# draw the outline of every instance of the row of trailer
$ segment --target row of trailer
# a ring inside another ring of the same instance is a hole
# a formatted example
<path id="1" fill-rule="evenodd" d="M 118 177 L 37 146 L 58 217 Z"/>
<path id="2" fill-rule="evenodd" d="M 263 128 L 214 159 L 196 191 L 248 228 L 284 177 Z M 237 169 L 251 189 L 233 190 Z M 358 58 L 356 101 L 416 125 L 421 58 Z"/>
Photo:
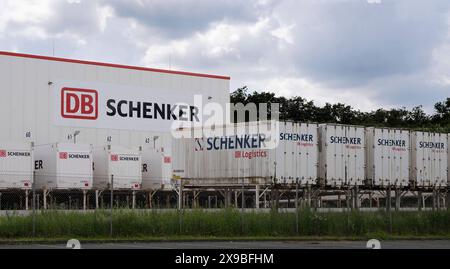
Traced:
<path id="1" fill-rule="evenodd" d="M 174 142 L 179 154 L 174 155 L 174 176 L 193 182 L 219 182 L 226 179 L 237 184 L 242 183 L 274 182 L 284 184 L 316 185 L 333 188 L 340 188 L 346 186 L 365 186 L 371 188 L 385 188 L 391 186 L 403 188 L 446 188 L 450 178 L 448 171 L 450 163 L 448 148 L 449 134 L 413 131 L 402 129 L 380 128 L 332 124 L 319 124 L 269 121 L 265 122 L 239 124 L 209 128 L 202 128 L 180 130 L 178 136 L 185 137 Z"/>
<path id="2" fill-rule="evenodd" d="M 164 179 L 170 178 L 170 157 L 165 156 L 161 149 L 157 150 L 152 148 L 142 149 L 142 147 L 134 148 L 112 145 L 97 147 L 87 144 L 58 143 L 34 146 L 30 143 L 2 143 L 0 147 L 0 189 L 31 189 L 34 178 L 35 189 L 58 190 L 72 190 L 109 189 L 112 183 L 113 189 L 129 190 L 152 189 L 163 189 L 171 183 Z"/>
<path id="3" fill-rule="evenodd" d="M 172 133 L 171 152 L 164 152 L 164 146 L 159 149 L 138 147 L 133 148 L 116 145 L 95 146 L 87 144 L 58 143 L 35 146 L 31 143 L 0 143 L 0 189 L 31 189 L 34 180 L 36 189 L 62 189 L 99 190 L 111 188 L 129 190 L 155 190 L 170 187 L 173 180 L 184 180 L 187 184 L 204 185 L 251 184 L 298 184 L 303 187 L 316 185 L 337 188 L 348 186 L 365 186 L 371 188 L 383 188 L 391 186 L 406 188 L 446 188 L 450 179 L 448 169 L 450 162 L 448 148 L 449 134 L 412 131 L 399 129 L 365 127 L 344 125 L 265 121 L 259 122 L 176 130 Z"/>

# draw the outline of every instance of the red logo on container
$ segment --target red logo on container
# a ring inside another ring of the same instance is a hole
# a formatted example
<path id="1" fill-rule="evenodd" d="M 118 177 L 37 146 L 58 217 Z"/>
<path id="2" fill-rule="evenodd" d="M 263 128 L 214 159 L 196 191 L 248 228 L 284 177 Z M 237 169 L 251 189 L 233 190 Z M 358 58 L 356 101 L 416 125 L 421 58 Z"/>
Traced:
<path id="1" fill-rule="evenodd" d="M 117 154 L 113 154 L 112 156 L 111 154 L 111 161 L 118 161 L 118 159 L 119 159 Z"/>
<path id="2" fill-rule="evenodd" d="M 59 158 L 62 159 L 68 159 L 68 153 L 66 152 L 60 152 L 59 154 Z"/>
<path id="3" fill-rule="evenodd" d="M 165 156 L 164 159 L 164 163 L 171 163 L 171 157 L 167 156 Z"/>
<path id="4" fill-rule="evenodd" d="M 98 117 L 98 91 L 90 89 L 86 89 L 72 88 L 64 87 L 61 91 L 61 116 L 64 118 L 81 119 L 96 120 Z"/>
<path id="5" fill-rule="evenodd" d="M 241 158 L 241 151 L 235 151 L 235 158 Z"/>
<path id="6" fill-rule="evenodd" d="M 0 150 L 0 157 L 6 157 L 6 150 Z"/>

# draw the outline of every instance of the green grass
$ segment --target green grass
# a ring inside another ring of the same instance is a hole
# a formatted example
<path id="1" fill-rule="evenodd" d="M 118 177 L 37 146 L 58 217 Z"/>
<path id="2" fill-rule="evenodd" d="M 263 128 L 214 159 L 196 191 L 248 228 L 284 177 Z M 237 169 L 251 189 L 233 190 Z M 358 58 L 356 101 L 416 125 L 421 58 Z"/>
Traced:
<path id="1" fill-rule="evenodd" d="M 391 212 L 391 218 L 389 214 L 383 211 L 375 212 L 357 212 L 319 213 L 306 209 L 299 212 L 298 234 L 296 227 L 296 213 L 272 213 L 254 212 L 241 214 L 238 210 L 227 209 L 215 212 L 198 210 L 181 212 L 173 211 L 168 212 L 146 211 L 116 210 L 113 215 L 113 238 L 110 238 L 110 218 L 109 211 L 96 211 L 92 213 L 46 211 L 36 215 L 36 233 L 34 239 L 39 240 L 63 240 L 67 238 L 76 238 L 88 240 L 118 239 L 125 240 L 186 240 L 201 239 L 212 240 L 237 239 L 258 240 L 283 239 L 281 240 L 308 238 L 313 239 L 356 239 L 377 238 L 381 239 L 398 238 L 450 238 L 450 211 L 402 212 Z M 0 217 L 0 242 L 27 240 L 32 239 L 32 216 L 23 216 L 12 215 Z"/>

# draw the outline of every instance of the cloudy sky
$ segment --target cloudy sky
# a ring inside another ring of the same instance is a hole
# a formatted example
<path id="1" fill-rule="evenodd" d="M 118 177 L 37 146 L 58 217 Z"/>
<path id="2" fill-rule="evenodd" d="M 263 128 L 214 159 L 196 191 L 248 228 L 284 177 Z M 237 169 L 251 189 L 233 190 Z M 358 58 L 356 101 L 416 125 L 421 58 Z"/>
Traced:
<path id="1" fill-rule="evenodd" d="M 343 102 L 365 111 L 376 109 L 380 107 L 410 107 L 421 104 L 429 112 L 433 112 L 433 104 L 450 96 L 450 1 L 395 0 L 248 0 L 244 1 L 204 0 L 97 0 L 40 0 L 34 1 L 0 0 L 0 50 L 47 55 L 52 55 L 55 43 L 54 56 L 208 73 L 231 76 L 231 90 L 246 85 L 252 90 L 275 91 L 278 95 L 307 97 L 319 104 Z"/>

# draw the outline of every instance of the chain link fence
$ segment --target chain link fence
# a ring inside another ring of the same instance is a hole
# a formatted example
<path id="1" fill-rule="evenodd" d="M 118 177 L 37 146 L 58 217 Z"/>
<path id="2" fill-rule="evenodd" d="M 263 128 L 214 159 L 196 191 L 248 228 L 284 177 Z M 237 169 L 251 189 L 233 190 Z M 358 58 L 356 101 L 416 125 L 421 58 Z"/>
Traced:
<path id="1" fill-rule="evenodd" d="M 306 235 L 341 235 L 362 234 L 372 229 L 392 233 L 398 233 L 403 222 L 407 220 L 420 229 L 435 232 L 422 223 L 431 223 L 437 231 L 450 231 L 449 223 L 440 223 L 439 217 L 434 216 L 430 222 L 415 219 L 409 216 L 404 216 L 387 206 L 384 210 L 374 210 L 365 215 L 357 211 L 348 195 L 343 197 L 342 212 L 321 212 L 319 207 L 324 205 L 330 208 L 340 203 L 321 200 L 320 196 L 313 191 L 305 189 L 264 191 L 257 200 L 254 190 L 239 187 L 225 190 L 209 190 L 203 191 L 192 189 L 181 190 L 181 199 L 179 199 L 180 185 L 175 185 L 169 190 L 136 190 L 117 188 L 114 176 L 104 179 L 107 188 L 97 189 L 93 186 L 87 188 L 47 189 L 37 184 L 32 184 L 30 188 L 0 189 L 0 239 L 37 238 L 86 238 L 158 236 L 297 236 Z M 421 203 L 443 213 L 442 219 L 446 220 L 448 214 L 444 203 L 446 196 L 445 189 L 426 194 L 421 193 Z M 388 203 L 386 198 L 377 204 Z M 369 206 L 363 200 L 362 205 Z M 53 181 L 51 177 L 47 183 Z"/>

